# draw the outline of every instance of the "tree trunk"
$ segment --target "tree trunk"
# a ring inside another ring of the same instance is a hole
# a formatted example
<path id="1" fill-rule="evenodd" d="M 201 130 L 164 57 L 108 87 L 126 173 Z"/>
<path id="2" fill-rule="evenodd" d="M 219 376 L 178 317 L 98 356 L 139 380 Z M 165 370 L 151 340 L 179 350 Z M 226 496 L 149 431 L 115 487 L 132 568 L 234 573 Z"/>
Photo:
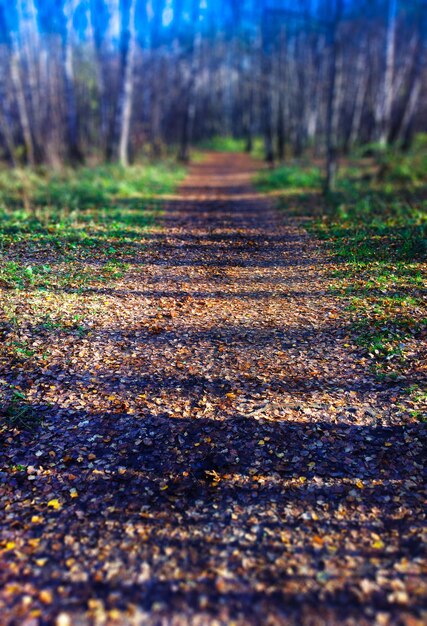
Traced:
<path id="1" fill-rule="evenodd" d="M 66 25 L 62 48 L 62 56 L 65 94 L 66 122 L 67 151 L 70 162 L 75 164 L 82 162 L 83 158 L 79 145 L 77 109 L 75 91 L 75 80 L 73 64 L 72 31 L 73 33 L 73 21 L 75 9 L 75 0 L 67 0 L 64 6 L 64 13 L 66 20 Z"/>
<path id="2" fill-rule="evenodd" d="M 161 156 L 162 149 L 161 122 L 161 95 L 163 86 L 162 77 L 162 58 L 158 59 L 153 59 L 153 72 L 151 82 L 150 115 L 150 124 L 151 146 L 153 156 L 157 158 Z"/>
<path id="3" fill-rule="evenodd" d="M 286 41 L 285 33 L 282 27 L 280 34 L 280 38 L 278 54 L 278 81 L 277 128 L 277 154 L 279 161 L 283 162 L 285 159 L 286 133 L 285 126 L 285 95 L 284 90 L 286 67 L 285 57 Z"/>
<path id="4" fill-rule="evenodd" d="M 378 129 L 379 135 L 378 139 L 381 146 L 386 146 L 389 140 L 391 128 L 393 99 L 394 66 L 395 62 L 395 40 L 396 24 L 397 0 L 389 0 L 388 5 L 388 11 L 385 58 L 385 71 L 382 90 L 379 114 L 379 125 Z"/>
<path id="5" fill-rule="evenodd" d="M 45 151 L 47 164 L 54 169 L 59 170 L 63 164 L 63 141 L 64 135 L 63 130 L 63 117 L 61 109 L 62 101 L 62 63 L 60 50 L 61 43 L 58 36 L 50 39 L 48 43 L 48 54 L 47 61 L 48 65 L 47 82 L 48 96 L 47 100 L 48 104 L 48 108 L 45 123 L 46 146 Z"/>
<path id="6" fill-rule="evenodd" d="M 337 63 L 339 51 L 338 30 L 343 8 L 343 0 L 336 0 L 333 23 L 330 32 L 330 55 L 329 84 L 327 100 L 326 141 L 326 168 L 325 191 L 328 192 L 334 189 L 336 180 L 337 168 L 337 152 L 336 137 L 334 131 L 336 127 L 336 116 L 338 112 L 336 103 L 337 95 Z"/>
<path id="7" fill-rule="evenodd" d="M 284 114 L 283 97 L 281 93 L 279 96 L 278 108 L 277 131 L 277 154 L 279 161 L 283 162 L 285 159 L 285 135 Z"/>
<path id="8" fill-rule="evenodd" d="M 181 131 L 180 146 L 178 154 L 178 160 L 184 163 L 189 161 L 189 151 L 196 109 L 195 102 L 196 84 L 197 78 L 198 62 L 202 40 L 200 29 L 200 0 L 194 0 L 193 5 L 193 19 L 195 31 L 192 47 L 190 63 L 190 73 L 184 98 L 184 104 Z"/>
<path id="9" fill-rule="evenodd" d="M 253 150 L 253 137 L 254 115 L 254 90 L 252 78 L 251 76 L 247 76 L 245 81 L 249 83 L 248 88 L 248 98 L 245 113 L 246 117 L 245 126 L 245 134 L 246 140 L 245 147 L 245 151 L 250 154 Z"/>
<path id="10" fill-rule="evenodd" d="M 14 37 L 13 36 L 11 46 L 10 71 L 12 83 L 14 88 L 22 134 L 25 147 L 27 161 L 30 166 L 35 166 L 35 154 L 30 122 L 21 75 L 20 60 L 19 46 Z"/>
<path id="11" fill-rule="evenodd" d="M 2 109 L 0 112 L 0 133 L 3 138 L 3 142 L 5 150 L 6 157 L 12 166 L 15 167 L 18 165 L 16 158 L 16 149 L 14 141 L 13 134 L 5 118 Z M 3 100 L 3 94 L 1 94 L 0 102 Z"/>
<path id="12" fill-rule="evenodd" d="M 101 37 L 98 30 L 99 26 L 97 22 L 97 9 L 96 0 L 90 0 L 89 7 L 89 17 L 88 22 L 90 26 L 92 43 L 94 55 L 94 60 L 97 89 L 99 115 L 98 146 L 101 152 L 108 161 L 112 156 L 112 147 L 111 143 L 112 139 L 109 121 L 109 110 L 103 64 L 103 54 Z"/>
<path id="13" fill-rule="evenodd" d="M 129 9 L 124 12 L 121 37 L 122 45 L 121 73 L 118 99 L 115 120 L 115 137 L 113 159 L 119 161 L 121 165 L 125 167 L 129 165 L 129 146 L 130 126 L 132 111 L 133 88 L 134 76 L 133 77 L 136 48 L 135 15 L 136 0 L 130 0 Z"/>
<path id="14" fill-rule="evenodd" d="M 422 89 L 422 75 L 424 63 L 425 49 L 425 39 L 424 35 L 426 22 L 427 10 L 426 5 L 421 5 L 420 12 L 418 19 L 418 33 L 413 64 L 403 108 L 403 113 L 397 132 L 397 139 L 401 144 L 404 149 L 408 148 L 412 139 L 414 120 Z"/>
<path id="15" fill-rule="evenodd" d="M 261 48 L 261 79 L 262 101 L 262 125 L 264 138 L 265 160 L 270 166 L 274 165 L 275 156 L 273 143 L 272 96 L 272 66 L 271 51 L 269 48 L 269 39 L 267 30 L 266 15 L 264 15 L 262 27 Z"/>
<path id="16" fill-rule="evenodd" d="M 355 79 L 357 85 L 349 132 L 346 148 L 348 150 L 355 146 L 359 139 L 359 134 L 368 85 L 368 79 L 366 45 L 362 43 L 357 60 L 356 67 L 356 75 Z"/>
<path id="17" fill-rule="evenodd" d="M 24 64 L 26 69 L 26 87 L 25 92 L 26 104 L 31 127 L 34 151 L 34 155 L 36 163 L 42 163 L 45 157 L 44 150 L 43 123 L 43 112 L 42 101 L 45 96 L 45 83 L 41 74 L 41 61 L 43 54 L 43 48 L 39 31 L 38 32 L 37 12 L 34 0 L 26 0 L 24 5 L 22 1 L 16 3 L 20 28 L 20 44 L 21 60 Z"/>

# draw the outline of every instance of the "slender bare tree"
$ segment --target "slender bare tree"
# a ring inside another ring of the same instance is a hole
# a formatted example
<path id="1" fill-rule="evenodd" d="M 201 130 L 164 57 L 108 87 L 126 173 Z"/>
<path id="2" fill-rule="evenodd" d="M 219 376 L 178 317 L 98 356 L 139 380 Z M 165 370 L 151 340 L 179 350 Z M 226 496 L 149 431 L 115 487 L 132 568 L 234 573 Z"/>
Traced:
<path id="1" fill-rule="evenodd" d="M 218 134 L 230 134 L 245 140 L 249 151 L 263 137 L 267 161 L 301 156 L 308 147 L 326 163 L 326 186 L 332 189 L 340 151 L 349 151 L 362 142 L 382 141 L 409 146 L 416 132 L 426 130 L 427 92 L 425 0 L 293 0 L 61 0 L 0 0 L 0 153 L 11 162 L 46 163 L 59 168 L 66 161 L 76 163 L 85 158 L 115 160 L 125 164 L 139 151 L 159 155 L 165 145 L 176 146 L 180 158 L 188 161 L 191 143 Z"/>
<path id="2" fill-rule="evenodd" d="M 127 7 L 123 9 L 122 14 L 121 41 L 121 72 L 115 123 L 115 141 L 113 154 L 115 159 L 119 161 L 123 166 L 127 166 L 129 162 L 129 141 L 132 109 L 132 105 L 134 82 L 134 67 L 136 48 L 135 13 L 136 0 L 130 0 Z"/>
<path id="3" fill-rule="evenodd" d="M 396 24 L 397 12 L 397 0 L 388 0 L 388 7 L 385 52 L 385 68 L 384 77 L 380 94 L 378 108 L 378 117 L 377 122 L 379 135 L 378 140 L 383 147 L 387 144 L 390 136 L 392 117 L 393 95 L 393 88 L 395 65 Z"/>
<path id="4" fill-rule="evenodd" d="M 63 68 L 65 92 L 65 97 L 67 104 L 66 110 L 67 128 L 67 147 L 69 159 L 73 163 L 78 163 L 82 161 L 83 157 L 79 145 L 78 122 L 77 109 L 75 91 L 75 81 L 73 61 L 73 22 L 76 5 L 76 0 L 66 0 L 64 7 L 64 13 L 66 21 L 63 38 L 62 53 Z"/>

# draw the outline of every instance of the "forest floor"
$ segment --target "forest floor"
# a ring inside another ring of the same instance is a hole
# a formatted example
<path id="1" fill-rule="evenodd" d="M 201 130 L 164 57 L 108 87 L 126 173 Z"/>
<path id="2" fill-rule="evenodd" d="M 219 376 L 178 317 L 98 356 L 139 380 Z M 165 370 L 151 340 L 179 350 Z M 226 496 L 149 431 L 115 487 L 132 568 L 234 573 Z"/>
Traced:
<path id="1" fill-rule="evenodd" d="M 111 282 L 72 287 L 58 283 L 41 292 L 23 281 L 17 301 L 8 281 L 2 286 L 9 308 L 3 326 L 5 351 L 0 362 L 0 381 L 10 401 L 0 433 L 2 450 L 1 468 L 0 621 L 2 625 L 231 625 L 422 625 L 426 588 L 421 550 L 424 525 L 422 459 L 424 425 L 399 400 L 402 382 L 378 377 L 352 340 L 350 314 L 333 288 L 336 260 L 301 225 L 302 216 L 283 215 L 268 196 L 255 191 L 251 182 L 260 164 L 241 154 L 211 154 L 191 168 L 177 195 L 170 198 L 161 224 L 123 248 L 113 243 L 124 265 Z M 54 266 L 54 249 L 41 246 L 30 253 L 38 255 L 38 267 Z M 81 256 L 79 276 L 98 272 L 100 264 L 91 254 Z M 28 256 L 27 275 L 36 266 Z"/>

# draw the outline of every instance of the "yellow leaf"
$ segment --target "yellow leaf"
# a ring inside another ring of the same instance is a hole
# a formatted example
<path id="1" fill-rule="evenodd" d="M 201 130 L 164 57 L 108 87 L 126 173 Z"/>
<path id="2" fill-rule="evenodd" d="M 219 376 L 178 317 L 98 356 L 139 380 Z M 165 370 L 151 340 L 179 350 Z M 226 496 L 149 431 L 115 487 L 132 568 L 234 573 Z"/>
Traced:
<path id="1" fill-rule="evenodd" d="M 69 493 L 70 493 L 71 498 L 78 498 L 78 493 L 76 489 L 75 488 L 71 488 Z"/>
<path id="2" fill-rule="evenodd" d="M 40 538 L 31 538 L 28 540 L 28 544 L 32 547 L 34 548 L 37 547 L 40 542 Z"/>
<path id="3" fill-rule="evenodd" d="M 115 621 L 117 621 L 121 620 L 122 615 L 118 609 L 111 609 L 108 614 L 109 618 Z"/>
<path id="4" fill-rule="evenodd" d="M 14 549 L 16 544 L 15 543 L 14 541 L 10 541 L 6 543 L 5 549 L 8 550 L 12 550 Z"/>
<path id="5" fill-rule="evenodd" d="M 356 480 L 355 484 L 359 489 L 363 489 L 364 487 L 364 486 L 363 482 L 359 479 L 357 480 Z"/>
<path id="6" fill-rule="evenodd" d="M 39 598 L 42 603 L 47 605 L 52 603 L 53 601 L 53 596 L 50 590 L 42 590 L 39 595 Z"/>
<path id="7" fill-rule="evenodd" d="M 258 445 L 262 445 L 261 446 L 265 445 L 265 441 L 263 440 L 259 440 L 258 443 Z"/>
<path id="8" fill-rule="evenodd" d="M 385 545 L 381 539 L 374 541 L 371 545 L 372 548 L 377 549 L 382 549 L 386 546 Z"/>
<path id="9" fill-rule="evenodd" d="M 53 499 L 48 502 L 48 506 L 54 509 L 55 510 L 59 510 L 63 507 L 62 506 L 58 499 Z"/>

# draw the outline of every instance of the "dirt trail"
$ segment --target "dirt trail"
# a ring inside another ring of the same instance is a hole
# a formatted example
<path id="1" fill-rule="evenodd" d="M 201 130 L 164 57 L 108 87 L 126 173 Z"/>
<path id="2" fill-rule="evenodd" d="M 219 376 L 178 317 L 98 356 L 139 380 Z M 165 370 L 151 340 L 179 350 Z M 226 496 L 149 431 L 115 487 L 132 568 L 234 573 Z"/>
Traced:
<path id="1" fill-rule="evenodd" d="M 250 182 L 257 165 L 244 155 L 209 155 L 204 162 L 193 166 L 179 196 L 168 204 L 162 228 L 155 231 L 123 283 L 102 292 L 113 314 L 93 330 L 61 365 L 76 384 L 63 389 L 53 408 L 47 408 L 43 432 L 13 440 L 13 461 L 51 469 L 37 474 L 37 482 L 25 480 L 4 487 L 8 504 L 3 518 L 7 541 L 15 543 L 22 552 L 3 552 L 1 606 L 4 623 L 32 625 L 54 623 L 59 611 L 64 613 L 57 625 L 102 624 L 246 625 L 301 624 L 421 624 L 423 584 L 420 548 L 422 525 L 422 466 L 418 424 L 404 423 L 394 402 L 392 388 L 385 388 L 372 378 L 350 345 L 347 317 L 330 293 L 330 263 L 321 248 L 292 220 L 277 212 L 270 201 L 255 193 Z"/>

